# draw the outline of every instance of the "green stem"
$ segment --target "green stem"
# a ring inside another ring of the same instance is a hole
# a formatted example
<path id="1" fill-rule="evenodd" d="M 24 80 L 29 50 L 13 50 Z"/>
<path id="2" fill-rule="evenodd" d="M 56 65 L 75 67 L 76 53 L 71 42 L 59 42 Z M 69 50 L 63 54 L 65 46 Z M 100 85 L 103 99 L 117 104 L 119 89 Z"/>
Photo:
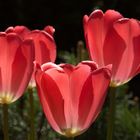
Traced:
<path id="1" fill-rule="evenodd" d="M 9 140 L 8 129 L 8 105 L 7 104 L 3 104 L 3 108 L 2 106 L 3 110 L 3 128 L 4 136 L 4 140 Z"/>
<path id="2" fill-rule="evenodd" d="M 29 98 L 30 110 L 30 114 L 29 112 L 30 116 L 30 140 L 35 140 L 35 132 L 34 119 L 34 103 L 33 92 L 33 88 L 29 87 L 31 88 L 28 88 L 28 93 L 29 91 L 28 95 L 29 93 Z"/>
<path id="3" fill-rule="evenodd" d="M 110 94 L 109 92 L 110 96 L 109 94 L 110 101 L 109 112 L 108 120 L 107 135 L 107 140 L 112 140 L 113 138 L 114 123 L 115 119 L 115 112 L 116 106 L 115 108 L 116 102 L 116 96 L 117 88 L 115 87 L 110 87 Z"/>
<path id="4" fill-rule="evenodd" d="M 84 60 L 84 53 L 85 55 L 84 50 L 84 45 L 83 41 L 78 41 L 77 46 L 77 63 L 78 63 L 83 60 Z"/>

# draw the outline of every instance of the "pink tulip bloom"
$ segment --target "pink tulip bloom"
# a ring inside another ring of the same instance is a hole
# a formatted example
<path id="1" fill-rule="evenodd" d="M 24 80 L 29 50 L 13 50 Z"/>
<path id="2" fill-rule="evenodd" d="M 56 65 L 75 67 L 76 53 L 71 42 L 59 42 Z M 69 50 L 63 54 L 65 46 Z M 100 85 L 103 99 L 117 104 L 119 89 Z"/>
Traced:
<path id="1" fill-rule="evenodd" d="M 19 35 L 22 40 L 26 39 L 25 38 L 28 34 L 29 33 L 31 32 L 27 27 L 23 26 L 17 26 L 13 27 L 9 27 L 4 31 L 7 33 L 15 33 Z"/>
<path id="2" fill-rule="evenodd" d="M 123 18 L 121 14 L 113 10 L 109 10 L 104 13 L 100 10 L 96 10 L 88 17 L 86 14 L 84 17 L 84 30 L 87 48 L 88 48 L 91 59 L 96 62 L 101 67 L 110 64 L 112 64 L 112 71 L 111 86 L 118 86 L 123 84 L 127 82 L 131 79 L 138 73 L 140 72 L 140 26 L 139 21 L 138 21 L 134 19 Z"/>
<path id="3" fill-rule="evenodd" d="M 34 47 L 33 42 L 31 39 L 21 40 L 19 36 L 18 35 L 14 33 L 10 33 L 0 32 L 0 104 L 9 104 L 15 101 L 21 97 L 28 84 L 31 77 L 33 71 L 34 51 Z"/>
<path id="4" fill-rule="evenodd" d="M 50 62 L 54 62 L 56 58 L 56 46 L 53 36 L 53 34 L 55 30 L 52 26 L 47 26 L 43 29 L 45 30 L 36 30 L 30 31 L 27 27 L 23 26 L 15 26 L 17 27 L 12 28 L 14 27 L 10 27 L 5 31 L 8 32 L 13 32 L 18 34 L 23 40 L 29 38 L 33 39 L 35 46 L 35 58 L 36 62 L 40 64 L 41 66 L 43 63 Z"/>
<path id="5" fill-rule="evenodd" d="M 35 51 L 35 61 L 41 65 L 44 63 L 49 62 L 54 62 L 56 58 L 56 46 L 53 36 L 53 34 L 55 30 L 52 26 L 47 26 L 43 29 L 45 30 L 36 30 L 30 31 L 27 27 L 23 26 L 15 26 L 17 27 L 12 28 L 14 27 L 10 27 L 5 31 L 8 32 L 13 32 L 18 34 L 23 40 L 29 38 L 33 39 L 34 43 Z M 34 78 L 34 74 L 33 74 L 30 84 L 30 86 L 35 86 Z"/>
<path id="6" fill-rule="evenodd" d="M 92 61 L 84 61 L 75 66 L 68 64 L 64 64 L 58 65 L 51 63 L 47 63 L 41 66 L 37 65 L 37 70 L 35 76 L 37 87 L 39 97 L 45 114 L 49 122 L 53 129 L 59 133 L 68 137 L 73 137 L 78 135 L 86 131 L 91 124 L 96 118 L 101 110 L 103 104 L 106 96 L 106 91 L 110 81 L 110 65 L 103 68 L 98 69 L 97 65 Z"/>

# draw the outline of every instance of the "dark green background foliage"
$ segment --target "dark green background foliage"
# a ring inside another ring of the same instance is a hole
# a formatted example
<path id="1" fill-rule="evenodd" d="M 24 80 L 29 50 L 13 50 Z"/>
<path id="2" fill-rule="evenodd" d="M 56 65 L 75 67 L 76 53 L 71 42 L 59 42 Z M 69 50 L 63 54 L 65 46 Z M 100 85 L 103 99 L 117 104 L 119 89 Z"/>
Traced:
<path id="1" fill-rule="evenodd" d="M 84 41 L 84 36 L 83 31 L 82 20 L 84 15 L 87 14 L 89 15 L 93 10 L 99 8 L 105 11 L 108 9 L 114 9 L 118 11 L 124 15 L 124 17 L 128 17 L 140 19 L 140 0 L 75 0 L 68 0 L 70 1 L 62 0 L 57 1 L 49 0 L 51 1 L 43 0 L 0 0 L 0 31 L 4 31 L 8 26 L 23 25 L 27 26 L 31 29 L 43 29 L 47 25 L 52 25 L 56 30 L 54 37 L 56 41 L 57 45 L 58 54 L 57 59 L 57 63 L 65 62 L 75 64 L 82 60 L 89 59 L 83 43 L 83 48 L 79 50 L 78 42 L 80 40 Z M 138 75 L 126 85 L 122 86 L 117 95 L 116 108 L 116 116 L 115 127 L 114 140 L 140 140 L 140 99 L 139 101 L 140 93 L 140 78 Z M 9 126 L 10 140 L 29 140 L 29 123 L 30 119 L 28 114 L 30 113 L 29 104 L 29 93 L 26 92 L 23 97 L 16 102 L 10 105 L 9 112 Z M 34 90 L 35 120 L 35 124 L 36 130 L 37 140 L 64 140 L 65 138 L 56 133 L 52 130 L 43 114 L 37 95 L 36 90 Z M 105 140 L 106 135 L 108 112 L 109 101 L 107 96 L 103 109 L 101 113 L 97 119 L 89 129 L 83 134 L 75 138 L 77 140 Z M 2 127 L 2 118 L 1 105 L 0 107 L 0 140 L 3 140 Z"/>

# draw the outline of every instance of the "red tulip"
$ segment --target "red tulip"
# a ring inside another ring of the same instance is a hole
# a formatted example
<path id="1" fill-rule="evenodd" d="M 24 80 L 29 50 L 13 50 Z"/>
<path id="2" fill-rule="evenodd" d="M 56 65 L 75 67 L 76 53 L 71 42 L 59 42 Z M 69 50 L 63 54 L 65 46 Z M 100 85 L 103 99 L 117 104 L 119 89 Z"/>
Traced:
<path id="1" fill-rule="evenodd" d="M 53 34 L 55 30 L 52 26 L 47 26 L 43 29 L 45 30 L 36 30 L 30 31 L 27 27 L 23 26 L 15 26 L 17 27 L 12 28 L 14 27 L 10 27 L 5 31 L 9 33 L 9 32 L 13 32 L 18 34 L 22 39 L 26 39 L 29 38 L 33 39 L 35 46 L 34 44 L 35 48 L 35 61 L 41 65 L 44 63 L 49 62 L 54 62 L 56 58 L 56 46 L 53 36 Z M 35 85 L 34 80 L 34 76 L 32 76 L 32 81 L 31 79 L 30 85 L 33 86 Z"/>
<path id="2" fill-rule="evenodd" d="M 36 30 L 30 31 L 27 27 L 23 26 L 15 26 L 17 27 L 12 28 L 14 27 L 10 27 L 5 31 L 9 33 L 9 32 L 13 32 L 18 34 L 22 39 L 26 39 L 29 38 L 33 39 L 35 46 L 35 58 L 36 62 L 40 64 L 40 65 L 47 62 L 54 62 L 56 58 L 56 46 L 55 42 L 53 38 L 53 34 L 55 30 L 52 26 L 47 26 L 43 29 L 45 30 Z"/>
<path id="3" fill-rule="evenodd" d="M 53 129 L 59 133 L 68 137 L 73 137 L 78 135 L 84 132 L 91 124 L 95 120 L 99 113 L 104 102 L 106 94 L 105 90 L 106 91 L 110 81 L 110 73 L 109 66 L 102 68 L 98 69 L 96 64 L 91 61 L 84 61 L 75 66 L 67 64 L 56 65 L 50 62 L 43 65 L 41 67 L 37 65 L 37 70 L 35 76 L 37 87 L 38 93 L 43 109 L 48 120 Z"/>
<path id="4" fill-rule="evenodd" d="M 32 74 L 33 70 L 34 51 L 33 42 L 31 39 L 29 39 L 22 41 L 18 35 L 14 33 L 7 33 L 1 32 L 0 35 L 0 103 L 3 104 L 8 104 L 13 102 L 20 98 L 27 86 Z"/>
<path id="5" fill-rule="evenodd" d="M 87 47 L 88 48 L 91 59 L 95 61 L 101 67 L 105 65 L 112 64 L 112 75 L 111 82 L 112 80 L 111 86 L 118 86 L 127 82 L 137 74 L 140 70 L 139 68 L 140 64 L 140 53 L 139 55 L 140 49 L 140 26 L 139 21 L 138 21 L 134 19 L 123 18 L 121 14 L 113 10 L 109 10 L 104 13 L 100 10 L 96 10 L 88 17 L 86 14 L 84 17 L 84 29 Z"/>
<path id="6" fill-rule="evenodd" d="M 27 27 L 23 26 L 16 26 L 14 27 L 8 27 L 5 32 L 8 33 L 13 33 L 13 32 L 19 35 L 22 40 L 23 38 L 23 41 L 28 34 L 29 32 L 30 34 L 30 31 Z"/>

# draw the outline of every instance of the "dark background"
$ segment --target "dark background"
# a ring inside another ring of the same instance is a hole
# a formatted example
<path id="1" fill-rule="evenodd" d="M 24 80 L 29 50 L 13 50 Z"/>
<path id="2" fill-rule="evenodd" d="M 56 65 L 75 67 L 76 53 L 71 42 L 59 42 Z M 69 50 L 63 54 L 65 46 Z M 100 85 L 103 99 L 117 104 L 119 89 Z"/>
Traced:
<path id="1" fill-rule="evenodd" d="M 7 27 L 11 26 L 20 25 L 24 25 L 31 29 L 42 29 L 47 25 L 53 25 L 56 30 L 55 35 L 55 39 L 59 50 L 60 49 L 65 49 L 70 50 L 71 47 L 75 47 L 76 42 L 81 39 L 84 40 L 83 34 L 83 30 L 82 21 L 84 15 L 87 14 L 89 15 L 93 10 L 99 8 L 105 11 L 108 9 L 114 9 L 118 11 L 124 15 L 124 17 L 130 17 L 139 19 L 140 13 L 140 0 L 68 0 L 35 0 L 0 0 L 0 31 L 4 31 Z"/>

